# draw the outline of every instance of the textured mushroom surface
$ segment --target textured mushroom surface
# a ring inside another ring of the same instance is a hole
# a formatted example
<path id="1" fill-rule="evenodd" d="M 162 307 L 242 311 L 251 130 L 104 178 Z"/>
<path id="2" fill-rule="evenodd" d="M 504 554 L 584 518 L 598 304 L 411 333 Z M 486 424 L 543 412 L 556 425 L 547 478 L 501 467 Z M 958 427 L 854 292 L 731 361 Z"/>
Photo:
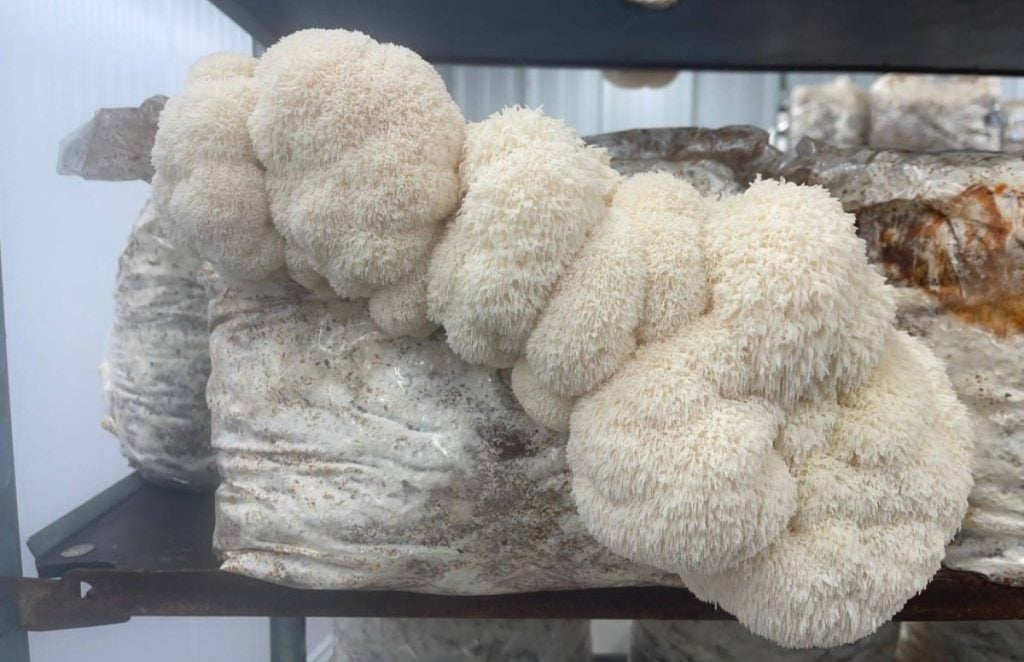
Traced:
<path id="1" fill-rule="evenodd" d="M 431 318 L 446 327 L 449 341 L 456 353 L 471 362 L 511 367 L 514 357 L 522 352 L 560 278 L 583 247 L 590 231 L 610 220 L 606 202 L 617 177 L 602 151 L 586 147 L 572 129 L 536 110 L 512 108 L 469 127 L 462 170 L 465 194 L 458 212 L 432 260 L 428 296 Z"/>
<path id="2" fill-rule="evenodd" d="M 464 120 L 436 70 L 412 51 L 392 44 L 380 44 L 362 33 L 314 29 L 292 33 L 267 50 L 255 71 L 257 99 L 248 123 L 254 148 L 266 171 L 267 189 L 274 222 L 288 244 L 288 267 L 295 279 L 314 289 L 327 285 L 343 298 L 382 297 L 373 307 L 375 318 L 383 327 L 405 333 L 426 331 L 424 288 L 412 283 L 399 293 L 392 288 L 410 278 L 422 283 L 427 255 L 445 220 L 458 203 L 459 186 L 458 169 L 464 135 Z"/>
<path id="3" fill-rule="evenodd" d="M 211 262 L 222 276 L 237 281 L 260 281 L 271 277 L 284 266 L 284 244 L 271 222 L 262 166 L 255 157 L 247 130 L 247 121 L 256 101 L 256 91 L 252 76 L 257 60 L 237 53 L 220 53 L 201 58 L 191 68 L 182 93 L 171 98 L 161 114 L 152 156 L 156 173 L 153 179 L 153 199 L 158 212 L 165 219 L 169 237 L 176 247 Z"/>
<path id="4" fill-rule="evenodd" d="M 954 389 L 971 412 L 976 440 L 973 462 L 976 484 L 970 498 L 970 507 L 957 538 L 947 551 L 946 566 L 983 573 L 995 580 L 1016 584 L 1024 582 L 1024 498 L 1019 481 L 1024 472 L 1024 209 L 1024 161 L 1002 154 L 957 153 L 921 155 L 869 150 L 833 150 L 808 142 L 784 173 L 791 179 L 827 186 L 857 218 L 858 232 L 867 241 L 868 255 L 897 288 L 898 324 L 929 346 L 943 360 Z"/>
<path id="5" fill-rule="evenodd" d="M 788 527 L 761 552 L 716 575 L 682 574 L 685 583 L 700 598 L 718 603 L 756 633 L 788 647 L 833 646 L 851 642 L 875 630 L 899 610 L 909 597 L 923 590 L 940 565 L 944 545 L 956 531 L 965 508 L 965 497 L 971 486 L 969 457 L 971 430 L 963 406 L 956 399 L 940 364 L 923 344 L 901 332 L 891 331 L 884 358 L 865 382 L 842 399 L 829 416 L 820 410 L 792 415 L 777 450 L 785 457 L 797 482 L 798 508 Z"/>

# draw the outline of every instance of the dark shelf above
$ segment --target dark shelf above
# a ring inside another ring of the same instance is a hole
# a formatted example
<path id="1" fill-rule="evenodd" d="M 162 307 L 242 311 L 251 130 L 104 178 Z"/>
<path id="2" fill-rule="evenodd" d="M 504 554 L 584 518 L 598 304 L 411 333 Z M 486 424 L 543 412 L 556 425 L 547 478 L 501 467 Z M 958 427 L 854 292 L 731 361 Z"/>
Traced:
<path id="1" fill-rule="evenodd" d="M 61 579 L 0 578 L 0 589 L 17 592 L 22 627 L 33 631 L 123 622 L 134 616 L 161 615 L 244 616 L 421 617 L 655 619 L 729 619 L 729 614 L 698 600 L 684 588 L 640 587 L 486 596 L 443 596 L 391 591 L 302 590 L 280 586 L 220 571 L 211 544 L 214 523 L 213 496 L 158 489 L 133 474 L 30 538 L 29 542 L 40 577 Z M 943 570 L 923 593 L 911 600 L 897 618 L 904 620 L 975 620 L 1024 619 L 1024 589 L 991 583 L 977 575 Z"/>
<path id="2" fill-rule="evenodd" d="M 431 61 L 441 63 L 589 67 L 642 67 L 688 69 L 984 72 L 1012 75 L 1024 71 L 1024 37 L 1021 26 L 1021 6 L 1014 0 L 858 0 L 682 0 L 668 9 L 650 9 L 621 0 L 493 0 L 478 2 L 456 0 L 213 0 L 214 4 L 266 46 L 292 32 L 309 27 L 354 29 L 409 47 Z"/>

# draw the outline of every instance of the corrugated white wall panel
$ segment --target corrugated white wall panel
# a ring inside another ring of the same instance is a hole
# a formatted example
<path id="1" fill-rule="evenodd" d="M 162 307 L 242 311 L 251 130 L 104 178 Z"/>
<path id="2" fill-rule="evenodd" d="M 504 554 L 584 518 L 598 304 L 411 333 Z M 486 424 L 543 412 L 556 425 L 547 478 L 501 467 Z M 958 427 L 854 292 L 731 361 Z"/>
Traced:
<path id="1" fill-rule="evenodd" d="M 696 75 L 694 83 L 695 110 L 692 124 L 711 128 L 739 124 L 748 124 L 767 129 L 774 124 L 779 105 L 780 75 L 775 73 L 702 72 Z"/>
<path id="2" fill-rule="evenodd" d="M 604 112 L 600 99 L 603 83 L 600 71 L 547 68 L 532 68 L 525 71 L 523 104 L 532 107 L 543 107 L 547 114 L 565 119 L 568 124 L 574 127 L 583 135 L 599 134 L 603 129 Z"/>
<path id="3" fill-rule="evenodd" d="M 506 106 L 514 105 L 543 106 L 547 114 L 564 119 L 583 135 L 637 128 L 700 125 L 709 126 L 748 123 L 768 128 L 774 120 L 778 104 L 779 74 L 749 74 L 680 72 L 670 84 L 656 88 L 622 88 L 608 81 L 600 70 L 582 69 L 440 66 L 439 70 L 469 121 L 477 121 Z"/>
<path id="4" fill-rule="evenodd" d="M 679 72 L 671 83 L 662 87 L 652 88 L 622 88 L 602 77 L 600 107 L 602 132 L 618 131 L 636 128 L 652 128 L 689 125 L 693 123 L 695 108 L 695 73 Z"/>
<path id="5" fill-rule="evenodd" d="M 773 128 L 783 97 L 783 86 L 826 84 L 840 73 L 710 72 L 679 72 L 672 84 L 659 88 L 626 89 L 613 85 L 596 69 L 577 69 L 451 66 L 438 67 L 469 121 L 478 121 L 508 105 L 543 106 L 548 115 L 564 119 L 582 135 L 636 128 L 671 126 L 694 126 L 717 127 L 735 124 L 749 124 L 767 129 Z M 1024 78 L 1004 78 L 1003 93 L 1005 98 L 1024 98 Z M 859 73 L 850 75 L 857 84 L 867 90 L 877 74 Z"/>
<path id="6" fill-rule="evenodd" d="M 1006 99 L 1024 99 L 1024 77 L 1017 77 L 1009 78 L 1003 78 L 1003 94 Z"/>

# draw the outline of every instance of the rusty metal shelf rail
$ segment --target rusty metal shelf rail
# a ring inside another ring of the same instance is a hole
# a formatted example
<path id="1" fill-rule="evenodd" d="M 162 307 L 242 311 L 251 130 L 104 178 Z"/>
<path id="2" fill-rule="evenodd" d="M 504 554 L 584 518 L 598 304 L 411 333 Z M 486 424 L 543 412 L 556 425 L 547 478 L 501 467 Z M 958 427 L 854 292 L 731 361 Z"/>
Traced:
<path id="1" fill-rule="evenodd" d="M 136 616 L 194 615 L 198 616 L 535 618 L 652 619 L 727 619 L 731 616 L 678 587 L 632 587 L 483 596 L 447 596 L 395 591 L 315 590 L 290 588 L 220 571 L 212 546 L 214 522 L 213 496 L 172 491 L 154 487 L 133 474 L 30 538 L 29 542 L 41 579 L 3 579 L 1 585 L 15 595 L 21 627 L 28 630 L 61 629 L 122 622 Z M 979 620 L 1024 619 L 1024 589 L 992 583 L 975 574 L 944 571 L 897 616 L 902 620 Z"/>

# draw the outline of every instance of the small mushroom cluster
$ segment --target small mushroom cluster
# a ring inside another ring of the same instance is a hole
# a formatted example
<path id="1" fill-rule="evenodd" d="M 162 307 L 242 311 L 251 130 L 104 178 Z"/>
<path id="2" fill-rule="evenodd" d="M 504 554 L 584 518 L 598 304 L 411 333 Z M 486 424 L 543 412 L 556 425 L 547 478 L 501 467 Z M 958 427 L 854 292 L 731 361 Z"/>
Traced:
<path id="1" fill-rule="evenodd" d="M 587 147 L 570 128 L 536 110 L 513 108 L 467 126 L 434 68 L 410 51 L 351 31 L 306 30 L 284 38 L 260 59 L 215 54 L 195 64 L 183 93 L 167 102 L 154 148 L 154 200 L 175 229 L 174 241 L 197 252 L 230 281 L 250 283 L 289 276 L 309 289 L 344 298 L 367 298 L 373 320 L 390 335 L 424 335 L 443 325 L 450 348 L 466 361 L 511 369 L 512 389 L 529 415 L 550 428 L 567 431 L 573 494 L 582 522 L 598 541 L 631 560 L 677 573 L 702 598 L 719 603 L 756 633 L 793 647 L 836 645 L 863 637 L 888 619 L 932 578 L 967 506 L 971 429 L 940 364 L 918 341 L 893 329 L 894 302 L 882 278 L 869 266 L 851 216 L 823 189 L 763 179 L 733 198 L 705 199 L 689 184 L 664 172 L 620 177 L 602 149 Z"/>

